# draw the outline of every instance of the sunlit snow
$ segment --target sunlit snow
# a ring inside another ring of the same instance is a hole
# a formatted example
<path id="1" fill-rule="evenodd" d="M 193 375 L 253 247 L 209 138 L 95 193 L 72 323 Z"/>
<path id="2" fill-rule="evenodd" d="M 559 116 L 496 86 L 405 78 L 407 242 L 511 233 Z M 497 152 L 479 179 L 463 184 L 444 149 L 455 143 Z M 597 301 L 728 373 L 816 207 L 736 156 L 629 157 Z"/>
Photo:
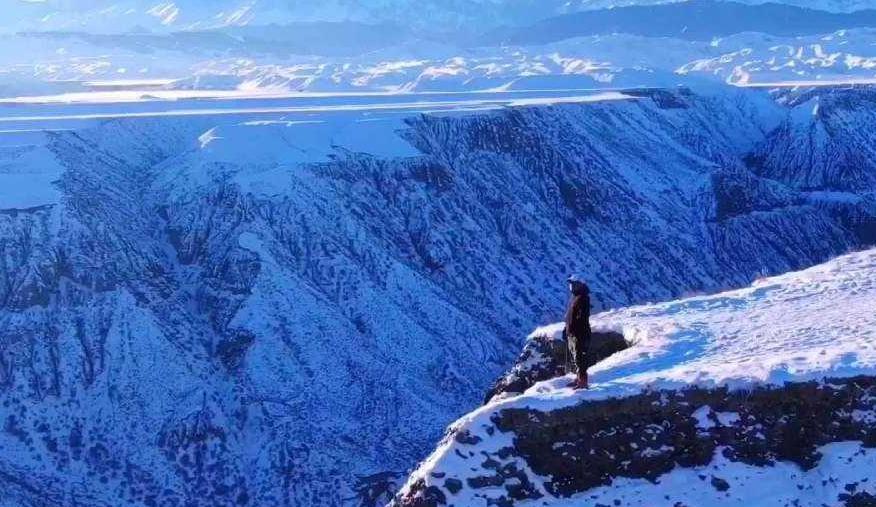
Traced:
<path id="1" fill-rule="evenodd" d="M 647 390 L 670 389 L 691 386 L 745 388 L 789 382 L 876 374 L 876 248 L 843 256 L 814 268 L 756 281 L 751 287 L 726 293 L 629 308 L 596 315 L 593 320 L 594 329 L 622 331 L 633 346 L 591 368 L 591 389 L 578 392 L 568 387 L 573 376 L 560 377 L 536 384 L 521 395 L 497 398 L 455 422 L 451 427 L 482 438 L 477 449 L 489 454 L 513 445 L 511 434 L 484 432 L 496 411 L 512 408 L 528 408 L 547 411 L 599 399 L 636 395 Z M 702 469 L 679 469 L 661 478 L 659 490 L 698 505 L 708 498 L 712 505 L 747 505 L 799 498 L 796 485 L 802 483 L 815 489 L 804 497 L 812 501 L 836 497 L 836 485 L 821 484 L 828 471 L 846 483 L 865 478 L 856 471 L 873 469 L 874 452 L 861 457 L 859 444 L 833 444 L 825 448 L 821 466 L 803 476 L 793 464 L 764 469 L 727 461 L 718 454 L 712 464 Z M 408 483 L 437 474 L 464 477 L 470 465 L 464 455 L 454 452 L 458 443 L 450 437 L 419 467 Z M 599 491 L 586 493 L 607 500 L 624 497 L 624 505 L 651 505 L 658 487 L 648 481 L 623 479 Z M 715 489 L 694 479 L 704 471 L 720 471 L 724 478 L 735 481 L 732 494 L 716 498 Z M 712 409 L 704 405 L 693 414 L 702 429 L 716 424 L 708 417 Z M 468 488 L 453 499 L 460 505 L 473 505 L 475 490 Z M 554 335 L 562 332 L 562 323 L 538 329 L 532 335 Z M 714 416 L 721 425 L 733 424 L 736 413 L 718 413 Z M 580 505 L 580 497 L 550 505 Z M 535 476 L 519 458 L 515 465 Z"/>

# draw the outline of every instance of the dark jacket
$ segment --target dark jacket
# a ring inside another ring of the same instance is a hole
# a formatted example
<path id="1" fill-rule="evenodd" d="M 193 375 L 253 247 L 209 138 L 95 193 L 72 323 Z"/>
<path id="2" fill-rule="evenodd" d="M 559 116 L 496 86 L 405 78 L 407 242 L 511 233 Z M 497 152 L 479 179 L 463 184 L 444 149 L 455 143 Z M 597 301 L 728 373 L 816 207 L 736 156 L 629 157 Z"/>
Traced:
<path id="1" fill-rule="evenodd" d="M 573 294 L 568 304 L 565 321 L 565 336 L 569 353 L 567 371 L 586 372 L 587 366 L 586 356 L 590 347 L 591 337 L 591 330 L 589 321 L 590 313 L 590 301 L 589 288 L 582 284 L 579 290 Z"/>
<path id="2" fill-rule="evenodd" d="M 568 304 L 565 318 L 566 330 L 567 335 L 572 336 L 578 339 L 589 341 L 590 335 L 590 325 L 589 321 L 590 313 L 590 295 L 588 286 L 582 284 L 580 290 L 572 295 Z"/>

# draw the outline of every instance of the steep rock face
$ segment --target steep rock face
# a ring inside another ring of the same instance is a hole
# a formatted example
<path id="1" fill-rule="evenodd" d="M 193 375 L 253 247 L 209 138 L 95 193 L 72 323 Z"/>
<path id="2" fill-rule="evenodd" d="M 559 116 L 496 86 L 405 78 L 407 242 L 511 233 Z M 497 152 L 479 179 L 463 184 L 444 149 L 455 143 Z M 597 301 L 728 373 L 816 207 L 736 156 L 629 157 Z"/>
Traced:
<path id="1" fill-rule="evenodd" d="M 869 129 L 854 129 L 850 126 L 870 124 L 876 116 L 872 107 L 876 100 L 876 94 L 871 88 L 862 88 L 853 93 L 843 90 L 830 89 L 820 92 L 810 90 L 784 92 L 779 99 L 794 106 L 793 112 L 779 127 L 770 133 L 767 144 L 752 156 L 753 167 L 756 173 L 801 190 L 846 192 L 872 191 L 876 177 L 873 142 L 875 134 Z"/>
<path id="2" fill-rule="evenodd" d="M 838 211 L 785 182 L 768 180 L 746 167 L 745 155 L 763 152 L 787 111 L 758 93 L 724 92 L 703 96 L 683 91 L 636 93 L 637 99 L 619 103 L 520 108 L 464 116 L 414 116 L 398 127 L 410 150 L 385 153 L 392 131 L 364 126 L 368 148 L 353 149 L 340 140 L 327 157 L 301 161 L 308 125 L 249 124 L 211 118 L 113 121 L 88 130 L 51 134 L 44 145 L 64 171 L 55 184 L 61 198 L 27 209 L 9 208 L 0 213 L 0 394 L 0 465 L 1 499 L 17 505 L 116 505 L 329 505 L 383 501 L 408 465 L 422 457 L 448 419 L 479 403 L 484 389 L 512 359 L 519 346 L 513 341 L 535 323 L 554 320 L 563 306 L 562 278 L 571 270 L 588 272 L 598 308 L 747 283 L 755 276 L 809 265 L 862 243 L 873 219 L 872 195 L 862 190 Z"/>

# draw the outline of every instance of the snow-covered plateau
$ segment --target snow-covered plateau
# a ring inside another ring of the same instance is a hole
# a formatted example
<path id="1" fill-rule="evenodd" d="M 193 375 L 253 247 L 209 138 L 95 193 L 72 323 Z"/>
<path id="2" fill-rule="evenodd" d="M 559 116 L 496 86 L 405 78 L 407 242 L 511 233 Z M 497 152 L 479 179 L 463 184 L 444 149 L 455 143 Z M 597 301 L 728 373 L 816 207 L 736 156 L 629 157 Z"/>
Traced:
<path id="1" fill-rule="evenodd" d="M 438 449 L 412 475 L 398 499 L 398 505 L 532 505 L 719 506 L 782 505 L 809 506 L 871 505 L 876 498 L 876 483 L 872 483 L 876 455 L 876 249 L 843 256 L 808 270 L 757 280 L 750 288 L 607 312 L 593 317 L 594 331 L 622 333 L 629 345 L 591 368 L 591 390 L 577 391 L 569 387 L 572 375 L 536 382 L 521 393 L 506 392 L 494 396 L 487 404 L 452 424 Z M 529 340 L 559 340 L 562 324 L 536 330 Z M 519 365 L 531 369 L 537 361 L 531 357 Z"/>

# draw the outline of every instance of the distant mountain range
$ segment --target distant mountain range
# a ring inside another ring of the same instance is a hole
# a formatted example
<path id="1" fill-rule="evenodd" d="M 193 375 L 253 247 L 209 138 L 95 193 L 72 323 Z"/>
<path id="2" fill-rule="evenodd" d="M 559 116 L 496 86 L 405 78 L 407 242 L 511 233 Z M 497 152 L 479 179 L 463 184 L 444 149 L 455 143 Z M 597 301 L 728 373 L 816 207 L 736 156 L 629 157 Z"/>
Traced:
<path id="1" fill-rule="evenodd" d="M 374 24 L 391 23 L 426 31 L 441 32 L 460 29 L 478 32 L 502 26 L 521 26 L 556 16 L 590 10 L 671 3 L 661 0 L 578 0 L 418 0 L 329 0 L 317 2 L 301 0 L 6 0 L 4 7 L 6 20 L 0 32 L 74 30 L 105 33 L 119 33 L 131 31 L 152 31 L 161 32 L 210 29 L 231 26 L 281 24 L 320 21 L 350 21 Z M 789 0 L 777 3 L 834 12 L 850 12 L 873 8 L 876 4 L 873 0 L 824 0 L 815 2 Z M 745 0 L 749 4 L 764 4 L 756 0 Z"/>
<path id="2" fill-rule="evenodd" d="M 696 0 L 662 5 L 643 5 L 609 9 L 585 11 L 548 18 L 531 25 L 493 30 L 481 38 L 481 43 L 487 45 L 504 44 L 525 45 L 549 43 L 575 37 L 621 33 L 652 37 L 670 37 L 688 40 L 705 40 L 748 32 L 754 32 L 777 36 L 800 36 L 831 32 L 844 29 L 876 27 L 876 10 L 864 10 L 852 13 L 837 13 L 776 3 L 749 5 L 744 3 L 707 0 Z"/>
<path id="3" fill-rule="evenodd" d="M 876 62 L 872 49 L 876 31 L 876 9 L 840 12 L 777 3 L 757 4 L 703 0 L 655 5 L 646 3 L 599 10 L 600 3 L 563 3 L 547 0 L 536 7 L 535 0 L 413 3 L 394 0 L 360 5 L 340 0 L 311 6 L 293 1 L 148 2 L 133 0 L 117 3 L 13 0 L 5 35 L 0 28 L 0 97 L 87 91 L 83 83 L 96 81 L 162 79 L 173 89 L 265 89 L 295 91 L 453 91 L 534 87 L 538 89 L 649 86 L 671 86 L 704 79 L 742 84 L 793 80 L 822 81 L 873 79 Z M 851 4 L 816 4 L 839 11 Z"/>

